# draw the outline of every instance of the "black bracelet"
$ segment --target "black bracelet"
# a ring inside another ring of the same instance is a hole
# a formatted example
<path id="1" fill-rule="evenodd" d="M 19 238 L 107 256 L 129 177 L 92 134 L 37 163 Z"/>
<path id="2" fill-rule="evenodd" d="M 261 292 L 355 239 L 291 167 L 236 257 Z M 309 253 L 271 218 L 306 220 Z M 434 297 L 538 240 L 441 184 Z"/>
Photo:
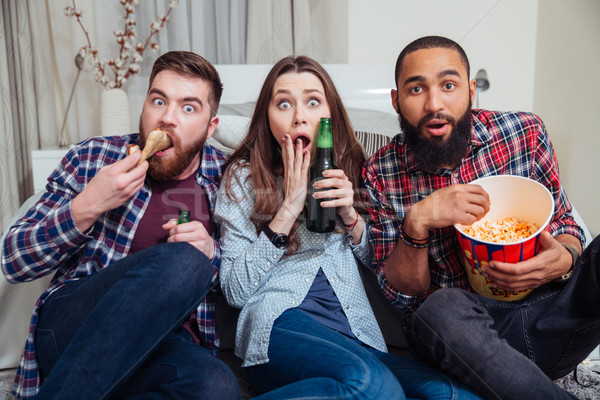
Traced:
<path id="1" fill-rule="evenodd" d="M 399 228 L 399 237 L 407 246 L 415 248 L 424 248 L 428 247 L 431 243 L 431 237 L 429 236 L 424 239 L 416 239 L 412 237 L 405 232 L 403 228 L 403 222 Z"/>

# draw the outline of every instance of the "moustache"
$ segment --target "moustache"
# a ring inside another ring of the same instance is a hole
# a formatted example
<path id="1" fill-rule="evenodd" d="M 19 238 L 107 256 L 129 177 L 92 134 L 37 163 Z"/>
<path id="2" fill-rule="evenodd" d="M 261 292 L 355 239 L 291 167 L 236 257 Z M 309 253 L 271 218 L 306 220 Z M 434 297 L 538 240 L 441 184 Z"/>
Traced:
<path id="1" fill-rule="evenodd" d="M 440 112 L 436 113 L 431 113 L 425 116 L 420 120 L 419 121 L 417 125 L 417 129 L 420 130 L 423 128 L 426 123 L 434 119 L 441 119 L 446 121 L 451 125 L 455 126 L 456 124 L 456 119 L 453 117 Z"/>

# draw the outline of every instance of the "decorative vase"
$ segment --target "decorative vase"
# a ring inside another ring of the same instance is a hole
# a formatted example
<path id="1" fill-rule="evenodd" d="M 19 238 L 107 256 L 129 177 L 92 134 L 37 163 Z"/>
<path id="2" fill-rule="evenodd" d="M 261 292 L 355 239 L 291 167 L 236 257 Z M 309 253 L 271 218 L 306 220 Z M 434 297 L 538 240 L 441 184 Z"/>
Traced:
<path id="1" fill-rule="evenodd" d="M 113 88 L 115 89 L 103 90 L 101 97 L 101 135 L 106 136 L 121 135 L 131 133 L 131 119 L 129 102 L 127 92 L 120 88 Z"/>

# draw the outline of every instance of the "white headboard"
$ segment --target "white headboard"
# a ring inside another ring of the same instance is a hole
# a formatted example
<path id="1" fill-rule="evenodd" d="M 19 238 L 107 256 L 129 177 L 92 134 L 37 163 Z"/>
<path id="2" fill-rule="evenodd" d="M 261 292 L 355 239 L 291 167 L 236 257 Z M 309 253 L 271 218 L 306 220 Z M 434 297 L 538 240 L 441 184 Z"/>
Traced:
<path id="1" fill-rule="evenodd" d="M 390 89 L 394 87 L 394 66 L 386 64 L 325 64 L 324 67 L 331 76 L 342 98 L 346 107 L 376 110 L 383 112 L 391 112 L 395 114 L 390 101 Z M 219 72 L 224 88 L 221 104 L 229 104 L 251 102 L 255 101 L 266 76 L 273 65 L 217 65 L 216 67 Z"/>

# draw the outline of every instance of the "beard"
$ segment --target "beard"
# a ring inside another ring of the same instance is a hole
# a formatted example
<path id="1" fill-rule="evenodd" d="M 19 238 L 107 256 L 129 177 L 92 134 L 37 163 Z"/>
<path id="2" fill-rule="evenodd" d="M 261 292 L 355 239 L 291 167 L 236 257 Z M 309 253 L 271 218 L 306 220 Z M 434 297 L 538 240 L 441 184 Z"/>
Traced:
<path id="1" fill-rule="evenodd" d="M 466 154 L 470 143 L 471 137 L 472 120 L 471 113 L 471 102 L 469 102 L 469 106 L 463 115 L 457 120 L 453 117 L 442 113 L 428 114 L 421 119 L 416 127 L 412 125 L 399 112 L 399 118 L 400 126 L 404 134 L 407 145 L 414 157 L 415 162 L 419 168 L 426 172 L 433 173 L 442 168 L 449 168 L 454 169 L 459 165 Z M 433 119 L 444 119 L 453 127 L 448 137 L 428 137 L 422 132 L 424 124 Z"/>
<path id="2" fill-rule="evenodd" d="M 193 161 L 195 157 L 200 157 L 206 140 L 208 129 L 208 125 L 200 135 L 198 139 L 188 145 L 184 146 L 178 136 L 172 134 L 170 137 L 172 141 L 172 153 L 165 157 L 151 157 L 147 160 L 149 164 L 148 172 L 149 176 L 155 180 L 163 180 L 170 179 L 182 173 Z M 140 147 L 144 149 L 149 132 L 145 131 L 141 118 L 140 119 L 139 127 L 140 137 Z"/>

